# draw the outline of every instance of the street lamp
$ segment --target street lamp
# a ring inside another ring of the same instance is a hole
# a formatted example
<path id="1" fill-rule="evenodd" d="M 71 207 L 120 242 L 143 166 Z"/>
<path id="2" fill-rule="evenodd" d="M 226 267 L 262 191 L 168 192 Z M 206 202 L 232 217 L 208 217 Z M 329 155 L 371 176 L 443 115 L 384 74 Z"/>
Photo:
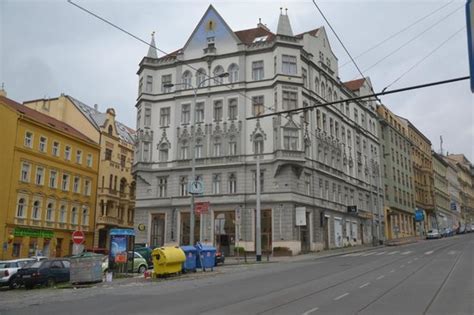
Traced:
<path id="1" fill-rule="evenodd" d="M 195 217 L 195 192 L 188 192 L 191 194 L 190 217 L 190 232 L 189 245 L 194 246 L 194 239 Z M 194 183 L 196 182 L 195 165 L 195 154 L 196 156 L 195 147 L 195 134 L 194 130 L 191 134 L 191 147 L 193 148 L 191 164 L 192 169 L 191 174 L 191 181 L 188 185 L 188 187 L 194 187 Z M 196 107 L 197 93 L 198 89 L 201 88 L 204 83 L 212 79 L 228 77 L 230 73 L 225 72 L 218 75 L 211 77 L 205 79 L 198 83 L 198 85 L 194 88 L 191 86 L 193 89 L 193 105 L 194 111 Z M 169 83 L 164 85 L 164 87 L 172 87 L 178 85 L 185 85 L 189 88 L 190 84 L 180 83 L 175 84 Z M 202 225 L 202 213 L 201 215 L 201 227 Z"/>

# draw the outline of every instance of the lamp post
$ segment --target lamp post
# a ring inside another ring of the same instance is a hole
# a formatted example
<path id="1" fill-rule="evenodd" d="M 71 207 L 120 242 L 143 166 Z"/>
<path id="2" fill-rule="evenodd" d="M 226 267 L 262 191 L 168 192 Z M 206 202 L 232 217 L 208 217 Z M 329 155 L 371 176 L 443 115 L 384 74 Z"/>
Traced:
<path id="1" fill-rule="evenodd" d="M 190 232 L 189 245 L 194 245 L 194 240 L 195 218 L 195 191 L 189 193 L 191 194 L 190 209 Z M 195 163 L 195 154 L 196 156 L 195 147 L 195 133 L 194 129 L 191 133 L 191 148 L 193 149 L 192 153 L 191 166 L 191 180 L 188 184 L 188 187 L 192 187 L 196 184 Z M 193 90 L 193 107 L 195 112 L 196 107 L 197 95 L 198 89 L 202 87 L 204 83 L 213 79 L 220 78 L 228 77 L 229 73 L 227 71 L 216 76 L 206 78 L 200 82 L 198 84 Z M 187 87 L 192 86 L 189 84 L 182 83 L 174 84 L 171 83 L 163 85 L 166 87 L 172 87 L 178 85 L 186 85 Z M 201 215 L 201 223 L 202 221 L 202 213 Z"/>

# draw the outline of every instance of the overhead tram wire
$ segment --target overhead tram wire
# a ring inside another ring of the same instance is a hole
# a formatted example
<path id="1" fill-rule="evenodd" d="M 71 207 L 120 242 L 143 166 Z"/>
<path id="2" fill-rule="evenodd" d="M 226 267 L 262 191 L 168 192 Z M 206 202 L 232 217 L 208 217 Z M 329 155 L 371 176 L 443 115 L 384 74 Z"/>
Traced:
<path id="1" fill-rule="evenodd" d="M 455 1 L 453 0 L 452 0 L 438 8 L 426 15 L 422 17 L 410 24 L 398 31 L 389 36 L 366 50 L 355 56 L 354 59 L 356 59 L 375 49 L 379 47 L 388 41 L 395 37 L 414 26 L 437 12 L 441 10 L 449 5 Z M 349 60 L 345 62 L 339 67 L 341 69 L 352 61 Z"/>
<path id="2" fill-rule="evenodd" d="M 350 101 L 354 101 L 374 97 L 391 94 L 412 90 L 418 89 L 440 85 L 447 84 L 470 79 L 470 76 L 463 76 L 465 77 L 460 77 L 446 80 L 431 82 L 423 84 L 396 89 L 394 90 L 384 91 L 377 93 L 355 97 L 353 98 L 329 102 L 323 104 L 319 104 L 308 106 L 303 108 L 299 108 L 281 111 L 269 114 L 264 114 L 259 116 L 246 118 L 248 120 L 252 120 L 270 116 L 295 113 L 306 110 L 310 110 L 314 108 L 323 107 L 331 105 L 345 102 Z"/>
<path id="3" fill-rule="evenodd" d="M 365 71 L 367 71 L 373 68 L 389 57 L 393 55 L 412 42 L 417 39 L 437 25 L 441 22 L 449 17 L 464 7 L 464 5 L 462 5 L 449 13 L 439 20 L 433 24 L 431 25 L 420 33 L 410 39 L 397 48 L 386 55 L 364 70 Z"/>
<path id="4" fill-rule="evenodd" d="M 423 57 L 414 64 L 397 78 L 385 87 L 382 91 L 384 91 L 404 77 L 407 74 L 423 62 L 452 39 L 458 34 L 465 29 L 465 26 L 464 26 L 458 30 L 450 36 L 439 45 L 428 53 L 428 54 Z"/>

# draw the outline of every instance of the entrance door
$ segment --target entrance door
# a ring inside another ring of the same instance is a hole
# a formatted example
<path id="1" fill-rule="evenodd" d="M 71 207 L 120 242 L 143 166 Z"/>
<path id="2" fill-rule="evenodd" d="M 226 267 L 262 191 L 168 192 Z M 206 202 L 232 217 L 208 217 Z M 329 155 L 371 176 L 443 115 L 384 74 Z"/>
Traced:
<path id="1" fill-rule="evenodd" d="M 44 239 L 43 248 L 43 256 L 50 257 L 50 239 Z"/>
<path id="2" fill-rule="evenodd" d="M 99 248 L 106 248 L 108 247 L 107 236 L 108 238 L 108 233 L 107 229 L 100 229 L 99 232 L 99 240 L 98 244 Z"/>
<path id="3" fill-rule="evenodd" d="M 304 226 L 300 226 L 300 235 L 301 247 L 301 251 L 302 253 L 306 253 L 310 251 L 311 250 L 310 245 L 310 213 L 306 211 L 306 225 Z"/>
<path id="4" fill-rule="evenodd" d="M 62 238 L 58 238 L 56 242 L 56 257 L 62 257 L 62 246 L 63 240 Z"/>
<path id="5" fill-rule="evenodd" d="M 261 210 L 261 243 L 262 253 L 267 252 L 272 250 L 272 215 L 271 210 Z M 256 247 L 256 242 L 255 244 L 255 249 Z M 255 219 L 256 221 L 256 217 L 255 215 Z"/>
<path id="6" fill-rule="evenodd" d="M 150 245 L 154 247 L 160 247 L 164 245 L 165 237 L 165 214 L 153 214 L 152 217 L 150 236 Z"/>
<path id="7" fill-rule="evenodd" d="M 342 245 L 342 220 L 340 219 L 334 219 L 334 231 L 335 243 L 336 247 L 341 247 Z"/>
<path id="8" fill-rule="evenodd" d="M 324 217 L 323 221 L 324 229 L 323 238 L 324 236 L 324 249 L 329 249 L 329 238 L 330 240 L 329 233 L 329 219 L 328 217 Z"/>
<path id="9" fill-rule="evenodd" d="M 215 211 L 214 214 L 214 227 L 215 243 L 218 250 L 220 249 L 224 254 L 224 256 L 234 256 L 235 240 L 235 211 Z"/>

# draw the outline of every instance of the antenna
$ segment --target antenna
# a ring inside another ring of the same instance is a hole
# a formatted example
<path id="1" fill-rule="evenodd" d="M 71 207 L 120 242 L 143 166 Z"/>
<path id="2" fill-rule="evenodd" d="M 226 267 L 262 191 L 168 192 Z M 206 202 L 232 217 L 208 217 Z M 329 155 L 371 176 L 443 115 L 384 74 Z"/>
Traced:
<path id="1" fill-rule="evenodd" d="M 443 138 L 441 134 L 440 137 L 440 154 L 443 155 Z"/>

